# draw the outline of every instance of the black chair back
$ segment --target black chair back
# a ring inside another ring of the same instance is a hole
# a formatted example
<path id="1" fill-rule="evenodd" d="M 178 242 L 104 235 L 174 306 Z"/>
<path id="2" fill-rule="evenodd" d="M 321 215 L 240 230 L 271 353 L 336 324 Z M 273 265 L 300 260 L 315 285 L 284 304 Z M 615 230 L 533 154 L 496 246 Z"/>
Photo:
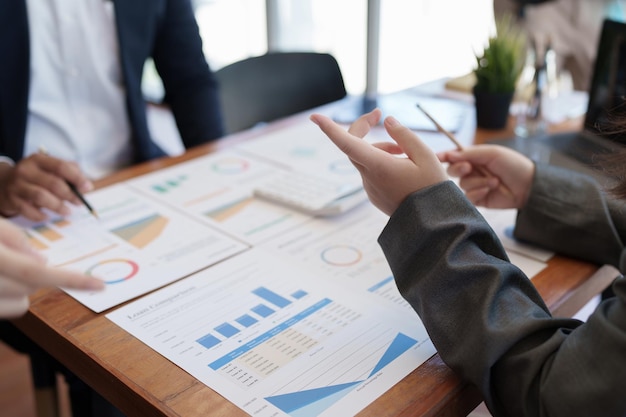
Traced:
<path id="1" fill-rule="evenodd" d="M 346 91 L 341 71 L 334 57 L 324 53 L 300 52 L 278 52 L 250 58 L 231 64 L 216 71 L 216 76 L 220 85 L 220 94 L 226 132 L 231 133 L 250 128 L 260 123 L 271 121 L 344 98 Z"/>

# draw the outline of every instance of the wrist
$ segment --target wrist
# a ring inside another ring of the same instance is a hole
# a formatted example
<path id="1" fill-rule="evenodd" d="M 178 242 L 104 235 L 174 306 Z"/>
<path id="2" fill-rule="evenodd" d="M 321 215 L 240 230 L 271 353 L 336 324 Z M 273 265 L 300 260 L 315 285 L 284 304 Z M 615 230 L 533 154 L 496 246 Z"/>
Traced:
<path id="1" fill-rule="evenodd" d="M 0 216 L 6 217 L 10 217 L 16 215 L 17 211 L 12 205 L 9 198 L 8 191 L 8 186 L 10 175 L 14 167 L 15 163 L 11 159 L 4 157 L 0 157 Z"/>
<path id="2" fill-rule="evenodd" d="M 525 186 L 521 193 L 521 197 L 519 205 L 519 208 L 524 208 L 528 203 L 534 182 L 536 169 L 536 165 L 532 162 L 530 169 L 526 172 L 528 172 L 523 183 Z"/>

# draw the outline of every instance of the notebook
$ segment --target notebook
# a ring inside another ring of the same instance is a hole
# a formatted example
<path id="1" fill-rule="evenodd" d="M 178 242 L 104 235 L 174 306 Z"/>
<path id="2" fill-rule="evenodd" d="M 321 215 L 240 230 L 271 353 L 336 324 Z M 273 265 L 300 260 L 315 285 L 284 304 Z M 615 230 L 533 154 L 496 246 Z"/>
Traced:
<path id="1" fill-rule="evenodd" d="M 523 153 L 536 161 L 564 167 L 587 173 L 597 178 L 602 178 L 602 174 L 594 166 L 597 155 L 615 151 L 626 145 L 626 134 L 606 134 L 612 120 L 626 117 L 626 104 L 622 104 L 626 93 L 626 24 L 610 20 L 604 20 L 602 28 L 589 93 L 589 99 L 582 130 L 578 132 L 556 133 L 549 133 L 529 138 L 515 138 L 490 142 L 510 147 Z"/>

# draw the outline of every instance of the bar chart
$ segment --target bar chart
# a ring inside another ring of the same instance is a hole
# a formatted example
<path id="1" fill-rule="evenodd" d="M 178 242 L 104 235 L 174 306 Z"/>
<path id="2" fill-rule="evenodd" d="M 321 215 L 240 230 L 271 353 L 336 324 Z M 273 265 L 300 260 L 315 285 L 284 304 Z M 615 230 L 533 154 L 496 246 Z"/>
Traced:
<path id="1" fill-rule="evenodd" d="M 379 303 L 373 303 L 366 297 L 355 297 L 354 293 L 295 266 L 284 258 L 257 246 L 247 251 L 138 300 L 107 315 L 112 320 L 252 415 L 263 417 L 280 415 L 296 417 L 326 415 L 353 415 L 435 352 L 424 328 L 414 315 L 401 309 L 390 309 Z M 391 284 L 386 280 L 380 287 Z"/>

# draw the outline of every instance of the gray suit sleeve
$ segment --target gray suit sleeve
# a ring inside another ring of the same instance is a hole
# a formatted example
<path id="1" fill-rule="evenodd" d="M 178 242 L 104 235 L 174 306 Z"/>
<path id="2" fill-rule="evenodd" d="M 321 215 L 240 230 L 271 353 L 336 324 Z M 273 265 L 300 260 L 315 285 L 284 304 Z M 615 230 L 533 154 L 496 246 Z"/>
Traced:
<path id="1" fill-rule="evenodd" d="M 518 213 L 514 235 L 517 239 L 539 245 L 562 254 L 600 264 L 609 264 L 620 268 L 620 259 L 624 248 L 622 237 L 626 236 L 626 207 L 623 202 L 609 198 L 601 189 L 598 183 L 592 177 L 555 167 L 537 165 L 536 172 L 528 202 Z"/>
<path id="2" fill-rule="evenodd" d="M 626 409 L 626 396 L 622 393 L 626 382 L 626 367 L 622 366 L 626 347 L 626 286 L 622 278 L 614 286 L 618 297 L 603 304 L 584 325 L 577 320 L 553 318 L 528 278 L 516 267 L 508 262 L 506 254 L 491 228 L 453 182 L 445 182 L 420 191 L 407 198 L 390 219 L 379 240 L 401 293 L 418 313 L 442 359 L 462 377 L 473 383 L 480 389 L 491 412 L 497 416 L 579 416 L 588 415 L 623 416 Z"/>

